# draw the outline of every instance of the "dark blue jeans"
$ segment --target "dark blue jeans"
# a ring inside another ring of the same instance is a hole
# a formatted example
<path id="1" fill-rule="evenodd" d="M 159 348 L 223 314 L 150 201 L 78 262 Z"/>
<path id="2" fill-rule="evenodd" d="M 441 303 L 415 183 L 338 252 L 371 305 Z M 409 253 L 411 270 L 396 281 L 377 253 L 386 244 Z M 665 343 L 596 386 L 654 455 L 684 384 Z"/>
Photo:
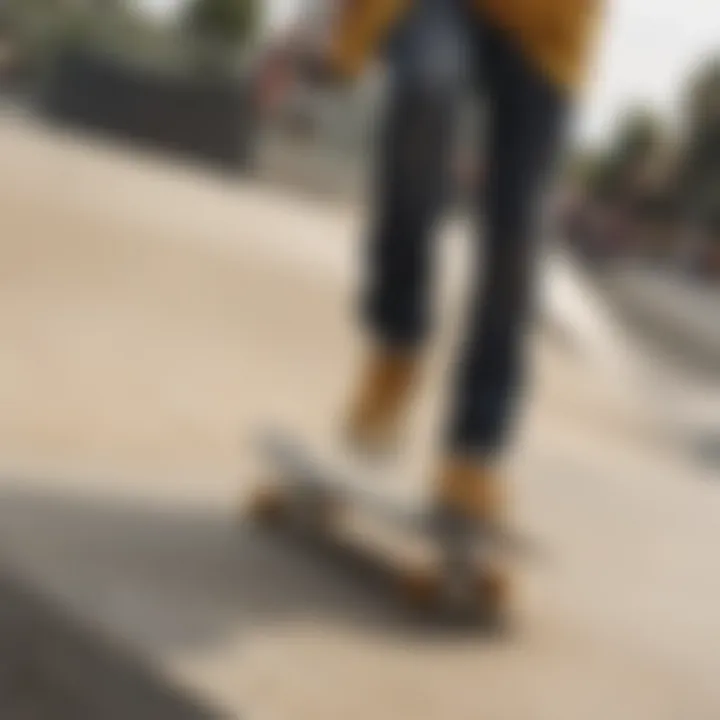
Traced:
<path id="1" fill-rule="evenodd" d="M 484 253 L 477 252 L 474 286 L 470 297 L 465 339 L 456 368 L 448 433 L 448 452 L 483 456 L 499 452 L 505 445 L 517 394 L 524 378 L 524 341 L 532 308 L 533 270 L 539 235 L 539 205 L 558 152 L 567 108 L 566 95 L 534 68 L 510 38 L 462 9 L 462 0 L 419 0 L 416 12 L 398 32 L 390 49 L 390 89 L 379 144 L 380 153 L 375 187 L 374 224 L 370 240 L 369 269 L 364 308 L 372 332 L 385 346 L 416 348 L 424 343 L 430 327 L 433 269 L 433 234 L 450 189 L 449 172 L 457 117 L 463 95 L 470 87 L 484 103 L 482 166 L 486 169 L 485 181 L 476 194 L 478 243 L 485 242 Z"/>

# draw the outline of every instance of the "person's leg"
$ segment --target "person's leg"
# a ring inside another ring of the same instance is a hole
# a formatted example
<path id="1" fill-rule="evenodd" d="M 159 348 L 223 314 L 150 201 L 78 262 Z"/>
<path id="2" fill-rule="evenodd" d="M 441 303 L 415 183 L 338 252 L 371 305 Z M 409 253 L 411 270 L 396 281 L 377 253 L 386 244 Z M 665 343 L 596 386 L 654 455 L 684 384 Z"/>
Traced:
<path id="1" fill-rule="evenodd" d="M 448 430 L 446 462 L 440 473 L 437 490 L 439 503 L 495 523 L 501 511 L 499 480 L 493 468 L 498 455 L 504 450 L 511 428 L 516 397 L 523 381 L 524 347 L 532 305 L 533 279 L 540 236 L 540 207 L 549 176 L 556 161 L 569 104 L 563 90 L 555 86 L 531 65 L 513 41 L 494 28 L 480 27 L 477 42 L 483 63 L 479 73 L 488 101 L 488 129 L 486 143 L 487 182 L 483 202 L 477 203 L 483 212 L 484 267 L 478 267 L 474 290 L 470 303 L 467 332 L 456 374 L 451 417 Z"/>
<path id="2" fill-rule="evenodd" d="M 380 144 L 381 159 L 376 185 L 377 195 L 374 200 L 375 224 L 370 237 L 368 263 L 363 312 L 371 333 L 381 342 L 390 346 L 414 350 L 423 344 L 430 326 L 430 296 L 432 240 L 447 190 L 447 164 L 450 156 L 454 115 L 452 99 L 443 92 L 421 87 L 394 85 Z"/>
<path id="3" fill-rule="evenodd" d="M 365 364 L 351 411 L 350 434 L 357 443 L 367 446 L 383 446 L 394 441 L 417 375 L 418 358 L 431 324 L 432 239 L 447 193 L 454 127 L 462 80 L 461 26 L 446 0 L 421 0 L 414 15 L 410 17 L 395 39 L 390 58 L 389 96 L 378 146 L 379 156 L 373 201 L 373 226 L 369 243 L 368 264 L 362 311 L 374 344 L 370 357 Z"/>

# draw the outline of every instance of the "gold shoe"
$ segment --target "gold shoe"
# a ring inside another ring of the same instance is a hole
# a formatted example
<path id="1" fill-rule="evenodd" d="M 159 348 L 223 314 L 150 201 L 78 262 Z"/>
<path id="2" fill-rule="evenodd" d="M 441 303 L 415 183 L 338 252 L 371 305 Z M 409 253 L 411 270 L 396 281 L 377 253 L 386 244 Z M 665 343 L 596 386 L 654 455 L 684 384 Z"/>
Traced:
<path id="1" fill-rule="evenodd" d="M 397 448 L 410 402 L 413 396 L 419 373 L 419 363 L 415 353 L 380 349 L 373 352 L 362 371 L 356 395 L 352 403 L 346 427 L 346 436 L 353 447 L 371 455 L 383 455 Z"/>
<path id="2" fill-rule="evenodd" d="M 503 523 L 505 518 L 505 489 L 498 471 L 487 464 L 472 459 L 458 458 L 449 458 L 442 465 L 435 487 L 435 503 L 440 507 L 467 519 L 492 526 L 497 526 Z"/>
<path id="3" fill-rule="evenodd" d="M 436 481 L 434 498 L 437 511 L 446 521 L 461 527 L 487 531 L 491 545 L 500 540 L 499 536 L 506 527 L 506 489 L 498 471 L 490 465 L 476 460 L 461 458 L 450 458 L 444 462 Z M 475 577 L 474 584 L 475 610 L 489 628 L 505 629 L 509 618 L 512 589 L 509 569 L 496 552 L 484 553 L 481 561 L 473 561 Z"/>

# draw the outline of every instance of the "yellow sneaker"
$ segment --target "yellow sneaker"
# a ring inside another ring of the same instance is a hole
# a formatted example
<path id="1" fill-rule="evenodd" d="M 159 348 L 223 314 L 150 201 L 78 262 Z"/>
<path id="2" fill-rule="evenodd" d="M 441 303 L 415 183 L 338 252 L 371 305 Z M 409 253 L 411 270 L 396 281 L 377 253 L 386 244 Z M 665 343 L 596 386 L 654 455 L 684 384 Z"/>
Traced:
<path id="1" fill-rule="evenodd" d="M 382 455 L 394 450 L 398 445 L 419 375 L 419 363 L 416 353 L 375 349 L 362 369 L 359 383 L 351 406 L 346 428 L 347 439 L 353 448 L 372 455 Z"/>
<path id="2" fill-rule="evenodd" d="M 503 523 L 505 518 L 505 488 L 498 471 L 488 465 L 471 459 L 449 458 L 442 465 L 436 481 L 434 498 L 437 506 L 465 518 L 495 527 Z"/>
<path id="3" fill-rule="evenodd" d="M 472 459 L 450 458 L 444 462 L 436 479 L 434 494 L 435 505 L 440 516 L 447 522 L 465 530 L 487 531 L 491 545 L 498 541 L 506 526 L 506 488 L 497 469 Z M 509 568 L 496 553 L 484 554 L 477 565 L 474 586 L 476 610 L 489 627 L 503 628 L 507 625 L 511 595 L 511 582 Z"/>

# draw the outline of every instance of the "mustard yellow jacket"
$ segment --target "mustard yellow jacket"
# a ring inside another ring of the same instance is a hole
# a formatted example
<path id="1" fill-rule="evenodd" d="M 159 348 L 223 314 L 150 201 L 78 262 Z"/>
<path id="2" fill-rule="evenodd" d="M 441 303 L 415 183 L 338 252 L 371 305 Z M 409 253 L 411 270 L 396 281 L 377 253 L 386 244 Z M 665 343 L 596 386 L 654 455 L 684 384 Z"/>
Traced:
<path id="1" fill-rule="evenodd" d="M 570 88 L 577 86 L 584 76 L 589 48 L 599 14 L 602 0 L 467 0 L 490 22 L 504 30 L 517 41 L 518 45 L 536 66 L 558 85 Z M 413 0 L 343 0 L 331 43 L 333 61 L 338 72 L 349 77 L 357 75 L 373 55 L 385 36 L 412 4 Z"/>

